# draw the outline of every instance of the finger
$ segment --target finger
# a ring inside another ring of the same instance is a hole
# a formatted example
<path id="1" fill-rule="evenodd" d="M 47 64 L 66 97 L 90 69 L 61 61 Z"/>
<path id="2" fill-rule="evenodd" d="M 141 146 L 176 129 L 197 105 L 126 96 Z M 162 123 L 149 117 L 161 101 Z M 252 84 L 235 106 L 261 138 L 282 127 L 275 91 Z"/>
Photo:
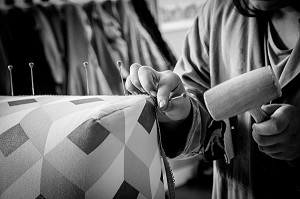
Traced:
<path id="1" fill-rule="evenodd" d="M 252 131 L 252 136 L 256 143 L 261 146 L 269 146 L 274 145 L 279 143 L 283 140 L 284 140 L 286 135 L 283 132 L 282 134 L 268 135 L 269 136 L 257 134 L 255 131 Z"/>
<path id="2" fill-rule="evenodd" d="M 136 87 L 139 91 L 144 92 L 144 91 L 139 80 L 138 73 L 139 68 L 142 67 L 140 64 L 135 63 L 131 65 L 130 68 L 130 78 L 132 85 Z"/>
<path id="3" fill-rule="evenodd" d="M 267 154 L 273 154 L 282 152 L 286 150 L 287 148 L 288 147 L 282 144 L 278 143 L 273 145 L 267 146 L 260 146 L 260 145 L 258 146 L 259 150 Z"/>
<path id="4" fill-rule="evenodd" d="M 261 107 L 264 112 L 268 115 L 270 116 L 271 115 L 279 108 L 283 105 L 280 104 L 267 104 L 269 105 L 264 105 Z"/>
<path id="5" fill-rule="evenodd" d="M 138 89 L 132 84 L 130 76 L 127 76 L 125 84 L 126 89 L 132 94 L 138 95 L 137 94 L 141 93 L 139 89 Z"/>
<path id="6" fill-rule="evenodd" d="M 183 84 L 180 84 L 180 78 L 174 73 L 170 71 L 164 71 L 159 73 L 159 82 L 157 94 L 157 98 L 159 106 L 163 111 L 166 111 L 167 107 L 169 110 L 170 106 L 168 108 L 170 97 L 174 96 L 178 96 L 181 95 L 184 90 L 183 86 L 180 86 Z"/>
<path id="7" fill-rule="evenodd" d="M 145 91 L 146 92 L 154 96 L 156 96 L 157 89 L 157 85 L 159 81 L 159 76 L 158 72 L 153 69 L 153 68 L 147 66 L 143 66 L 139 68 L 138 73 L 139 81 L 142 87 Z"/>
<path id="8" fill-rule="evenodd" d="M 278 152 L 280 153 L 267 154 L 270 156 L 275 159 L 278 159 L 283 160 L 284 158 L 284 153 L 282 152 Z"/>
<path id="9" fill-rule="evenodd" d="M 167 107 L 168 107 L 170 93 L 171 91 L 170 92 L 170 88 L 169 86 L 165 84 L 166 85 L 162 85 L 159 89 L 157 93 L 157 97 L 159 108 L 163 111 L 167 111 Z"/>
<path id="10" fill-rule="evenodd" d="M 294 159 L 294 157 L 290 151 L 286 151 L 282 152 L 269 154 L 267 154 L 273 158 L 281 160 L 285 160 L 290 161 Z"/>
<path id="11" fill-rule="evenodd" d="M 253 131 L 258 134 L 268 136 L 278 134 L 285 130 L 288 126 L 289 122 L 285 120 L 284 116 L 280 114 L 274 114 L 276 113 L 275 111 L 273 115 L 271 115 L 270 119 L 265 121 L 261 123 L 256 123 L 252 125 Z"/>

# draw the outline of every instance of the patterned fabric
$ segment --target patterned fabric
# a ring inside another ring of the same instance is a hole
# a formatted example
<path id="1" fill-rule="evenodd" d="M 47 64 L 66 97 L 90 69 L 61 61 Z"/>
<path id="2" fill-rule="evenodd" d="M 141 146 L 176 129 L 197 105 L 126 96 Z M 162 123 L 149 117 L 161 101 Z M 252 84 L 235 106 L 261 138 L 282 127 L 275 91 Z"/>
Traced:
<path id="1" fill-rule="evenodd" d="M 164 185 L 162 178 L 162 170 L 160 153 L 157 141 L 157 129 L 154 108 L 152 101 L 149 97 L 142 95 L 138 96 L 30 96 L 8 97 L 0 96 L 0 199 L 13 198 L 62 198 L 66 199 L 83 198 L 165 198 Z"/>

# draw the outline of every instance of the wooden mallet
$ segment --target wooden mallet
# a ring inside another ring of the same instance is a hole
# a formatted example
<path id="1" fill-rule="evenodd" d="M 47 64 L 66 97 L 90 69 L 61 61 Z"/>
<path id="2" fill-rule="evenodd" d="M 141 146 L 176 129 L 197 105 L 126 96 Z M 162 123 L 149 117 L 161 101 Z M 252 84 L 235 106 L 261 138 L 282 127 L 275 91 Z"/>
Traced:
<path id="1" fill-rule="evenodd" d="M 279 84 L 278 80 L 271 66 L 267 66 L 265 67 L 259 68 L 243 74 L 228 80 L 208 90 L 204 94 L 204 99 L 208 110 L 213 119 L 218 121 L 238 115 L 247 111 L 249 111 L 251 115 L 257 123 L 264 121 L 269 117 L 261 108 L 262 105 L 267 103 L 281 96 L 281 88 Z"/>

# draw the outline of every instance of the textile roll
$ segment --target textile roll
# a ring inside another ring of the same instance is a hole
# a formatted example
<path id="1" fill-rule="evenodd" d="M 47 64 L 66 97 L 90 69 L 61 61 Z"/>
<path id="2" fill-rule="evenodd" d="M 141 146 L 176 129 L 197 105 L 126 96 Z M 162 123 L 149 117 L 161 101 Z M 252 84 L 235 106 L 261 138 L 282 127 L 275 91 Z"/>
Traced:
<path id="1" fill-rule="evenodd" d="M 155 109 L 152 99 L 146 95 L 130 96 L 46 96 L 18 96 L 14 97 L 0 96 L 0 198 L 62 198 L 66 199 L 83 198 L 165 198 L 161 157 L 158 142 Z"/>

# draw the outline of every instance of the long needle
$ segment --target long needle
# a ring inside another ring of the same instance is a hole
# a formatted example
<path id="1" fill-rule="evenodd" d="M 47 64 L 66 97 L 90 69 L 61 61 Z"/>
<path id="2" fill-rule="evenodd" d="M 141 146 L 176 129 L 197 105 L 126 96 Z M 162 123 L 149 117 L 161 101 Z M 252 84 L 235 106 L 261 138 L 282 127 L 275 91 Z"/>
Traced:
<path id="1" fill-rule="evenodd" d="M 31 79 L 32 91 L 32 95 L 35 95 L 34 87 L 33 74 L 33 69 L 34 63 L 30 62 L 29 65 L 31 72 Z"/>
<path id="2" fill-rule="evenodd" d="M 84 62 L 83 65 L 85 69 L 86 77 L 86 85 L 87 95 L 89 95 L 89 87 L 88 74 L 87 70 L 88 64 L 88 62 Z"/>
<path id="3" fill-rule="evenodd" d="M 12 77 L 12 72 L 13 66 L 11 65 L 9 65 L 8 68 L 10 76 L 10 84 L 11 92 L 11 96 L 14 96 L 13 84 Z"/>
<path id="4" fill-rule="evenodd" d="M 171 101 L 176 100 L 181 98 L 185 98 L 186 97 L 186 93 L 182 93 L 181 95 L 171 98 L 168 100 Z"/>

